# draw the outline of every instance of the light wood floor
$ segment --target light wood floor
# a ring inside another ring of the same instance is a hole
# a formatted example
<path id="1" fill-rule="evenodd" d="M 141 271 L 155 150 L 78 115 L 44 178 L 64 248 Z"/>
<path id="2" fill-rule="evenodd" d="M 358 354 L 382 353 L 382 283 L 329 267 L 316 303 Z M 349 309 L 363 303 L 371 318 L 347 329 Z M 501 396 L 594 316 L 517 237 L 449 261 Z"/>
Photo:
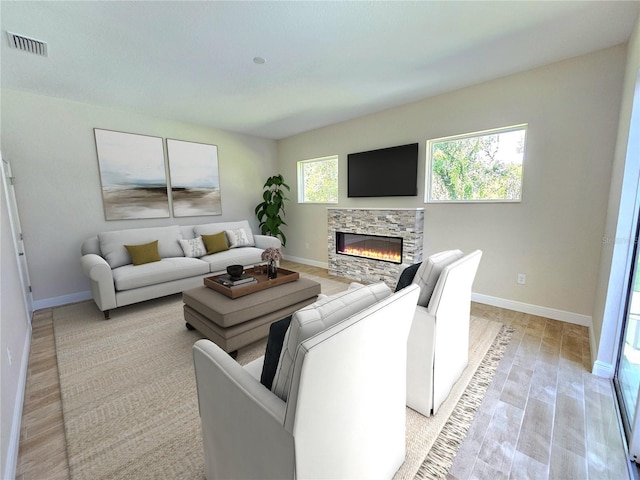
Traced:
<path id="1" fill-rule="evenodd" d="M 589 374 L 591 362 L 587 328 L 474 303 L 472 307 L 472 315 L 500 321 L 513 326 L 516 332 L 454 463 L 448 479 L 576 479 L 623 479 L 628 477 L 622 439 L 619 433 L 611 382 Z M 16 479 L 51 480 L 69 478 L 54 339 L 52 309 L 35 312 L 32 324 L 32 339 L 27 378 Z M 283 267 L 329 278 L 325 269 L 283 261 Z"/>
<path id="2" fill-rule="evenodd" d="M 449 479 L 580 479 L 617 480 L 629 478 L 623 441 L 620 431 L 611 381 L 590 374 L 591 364 L 588 331 L 585 327 L 474 303 L 472 307 L 472 315 L 497 320 L 514 327 L 516 331 L 503 359 L 450 470 Z"/>

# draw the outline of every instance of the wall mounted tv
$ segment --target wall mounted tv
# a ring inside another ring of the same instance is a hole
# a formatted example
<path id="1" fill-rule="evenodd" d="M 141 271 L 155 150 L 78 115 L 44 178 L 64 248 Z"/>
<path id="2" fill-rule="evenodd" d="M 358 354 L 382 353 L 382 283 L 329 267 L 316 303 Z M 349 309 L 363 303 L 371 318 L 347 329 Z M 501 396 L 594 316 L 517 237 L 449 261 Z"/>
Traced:
<path id="1" fill-rule="evenodd" d="M 375 197 L 398 196 L 417 196 L 418 142 L 394 147 L 349 154 L 348 159 L 348 197 Z"/>

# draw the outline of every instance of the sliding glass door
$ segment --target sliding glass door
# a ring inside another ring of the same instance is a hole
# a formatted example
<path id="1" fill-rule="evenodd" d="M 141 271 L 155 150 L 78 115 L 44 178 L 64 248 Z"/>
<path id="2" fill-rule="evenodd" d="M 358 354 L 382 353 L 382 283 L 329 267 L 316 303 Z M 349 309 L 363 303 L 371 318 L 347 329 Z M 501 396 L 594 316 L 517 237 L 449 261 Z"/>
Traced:
<path id="1" fill-rule="evenodd" d="M 622 192 L 626 200 L 621 206 L 629 212 L 633 201 L 633 214 L 635 225 L 630 232 L 635 234 L 633 238 L 629 238 L 629 273 L 626 300 L 614 378 L 614 383 L 628 445 L 630 458 L 640 465 L 640 415 L 639 411 L 640 371 L 640 253 L 639 249 L 640 229 L 640 184 L 638 177 L 638 167 L 640 167 L 640 70 L 637 71 L 625 162 L 625 178 Z M 629 213 L 625 213 L 623 220 L 628 220 Z M 625 196 L 625 184 L 628 188 Z"/>
<path id="2" fill-rule="evenodd" d="M 638 253 L 638 242 L 635 242 L 632 263 L 631 275 L 626 305 L 625 320 L 622 333 L 615 378 L 616 391 L 626 435 L 630 450 L 630 457 L 640 463 L 640 455 L 638 439 L 634 438 L 639 436 L 640 428 L 637 415 L 640 384 L 640 273 Z"/>
<path id="3" fill-rule="evenodd" d="M 629 186 L 635 183 L 635 203 L 634 207 L 635 227 L 631 230 L 635 234 L 634 238 L 630 238 L 630 264 L 626 302 L 614 378 L 614 383 L 628 445 L 630 458 L 640 464 L 640 417 L 639 408 L 640 374 L 640 255 L 639 247 L 640 229 L 640 185 L 636 176 L 638 174 L 633 174 L 633 182 L 629 182 Z M 625 163 L 636 173 L 640 162 L 640 69 L 637 73 Z"/>

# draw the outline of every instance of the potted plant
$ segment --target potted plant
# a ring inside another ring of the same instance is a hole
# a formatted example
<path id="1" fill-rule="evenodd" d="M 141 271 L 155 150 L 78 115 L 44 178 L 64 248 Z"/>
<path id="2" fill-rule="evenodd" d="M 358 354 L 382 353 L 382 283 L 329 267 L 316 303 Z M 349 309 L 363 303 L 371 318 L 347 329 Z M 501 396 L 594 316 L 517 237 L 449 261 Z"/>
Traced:
<path id="1" fill-rule="evenodd" d="M 268 178 L 263 187 L 263 202 L 256 206 L 255 213 L 260 223 L 259 226 L 263 235 L 269 235 L 279 237 L 283 246 L 286 246 L 286 237 L 280 229 L 281 226 L 287 224 L 280 217 L 285 215 L 284 206 L 284 202 L 287 198 L 284 193 L 284 188 L 290 191 L 290 187 L 284 182 L 284 177 L 280 174 Z"/>

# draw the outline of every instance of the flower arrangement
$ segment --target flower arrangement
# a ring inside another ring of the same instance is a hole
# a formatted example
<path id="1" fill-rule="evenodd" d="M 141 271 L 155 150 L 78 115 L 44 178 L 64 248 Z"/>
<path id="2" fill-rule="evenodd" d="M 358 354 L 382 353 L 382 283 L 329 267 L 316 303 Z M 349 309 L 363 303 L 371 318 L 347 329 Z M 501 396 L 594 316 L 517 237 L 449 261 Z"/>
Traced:
<path id="1" fill-rule="evenodd" d="M 263 251 L 261 255 L 261 259 L 264 261 L 272 262 L 277 261 L 282 259 L 282 255 L 280 250 L 281 249 L 272 247 L 268 247 Z"/>

